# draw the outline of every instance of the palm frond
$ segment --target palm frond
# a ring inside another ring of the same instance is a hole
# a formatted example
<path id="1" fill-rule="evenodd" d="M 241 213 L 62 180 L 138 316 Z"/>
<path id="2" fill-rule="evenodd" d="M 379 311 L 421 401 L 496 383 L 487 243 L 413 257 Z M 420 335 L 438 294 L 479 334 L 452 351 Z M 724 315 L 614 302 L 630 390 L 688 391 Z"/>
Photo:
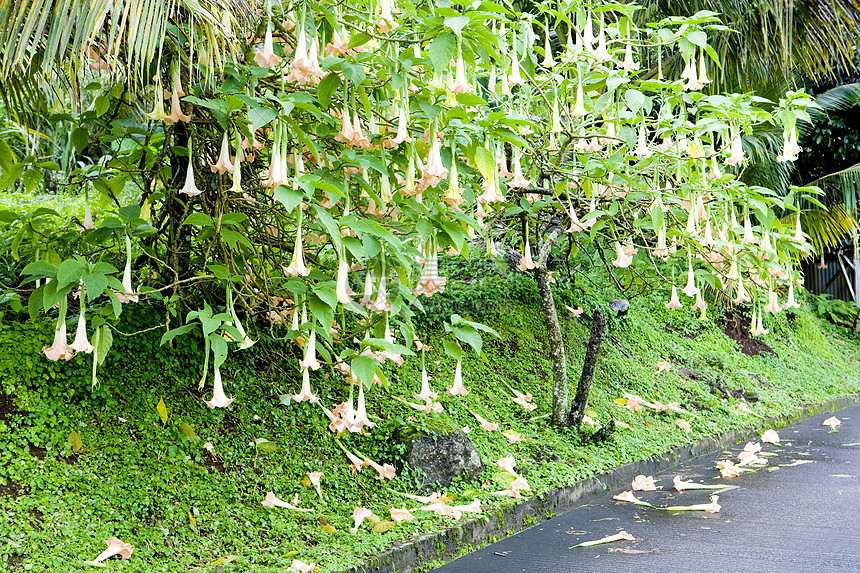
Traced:
<path id="1" fill-rule="evenodd" d="M 849 214 L 856 215 L 860 196 L 860 162 L 847 168 L 824 176 L 808 183 L 807 186 L 815 186 L 821 188 L 825 195 L 828 204 L 840 204 Z"/>
<path id="2" fill-rule="evenodd" d="M 817 115 L 832 112 L 842 111 L 855 107 L 860 107 L 860 83 L 853 83 L 851 84 L 846 84 L 835 87 L 821 94 L 815 98 L 815 102 L 821 109 L 810 108 L 810 113 L 815 121 Z"/>
<path id="3" fill-rule="evenodd" d="M 715 78 L 721 89 L 733 85 L 758 92 L 758 86 L 768 85 L 777 80 L 786 80 L 792 83 L 798 74 L 815 80 L 834 77 L 839 70 L 854 69 L 853 60 L 857 52 L 857 39 L 860 35 L 860 9 L 855 0 L 806 0 L 802 2 L 792 2 L 780 0 L 674 0 L 646 0 L 640 18 L 643 22 L 658 16 L 690 16 L 701 10 L 709 10 L 720 14 L 723 21 L 737 32 L 733 34 L 720 33 L 708 38 L 719 56 L 722 66 Z"/>
<path id="4" fill-rule="evenodd" d="M 229 0 L 96 0 L 83 2 L 76 0 L 0 0 L 0 76 L 5 80 L 22 70 L 37 74 L 60 70 L 75 73 L 87 64 L 87 49 L 94 45 L 112 66 L 125 68 L 127 76 L 135 83 L 148 83 L 150 65 L 160 59 L 166 42 L 184 42 L 184 38 L 173 38 L 170 31 L 193 20 L 200 37 L 229 41 L 223 43 L 231 49 L 236 39 L 231 30 L 249 22 L 250 7 L 240 3 L 231 4 Z M 220 61 L 221 42 L 208 42 L 195 47 L 206 51 L 205 57 L 211 62 Z"/>
<path id="5" fill-rule="evenodd" d="M 856 219 L 840 205 L 836 205 L 828 209 L 823 209 L 816 207 L 809 209 L 804 209 L 799 213 L 795 212 L 785 217 L 780 221 L 791 229 L 796 223 L 797 217 L 800 216 L 802 229 L 809 237 L 815 253 L 820 253 L 829 248 L 834 248 L 843 243 L 846 238 L 851 236 L 859 228 Z"/>

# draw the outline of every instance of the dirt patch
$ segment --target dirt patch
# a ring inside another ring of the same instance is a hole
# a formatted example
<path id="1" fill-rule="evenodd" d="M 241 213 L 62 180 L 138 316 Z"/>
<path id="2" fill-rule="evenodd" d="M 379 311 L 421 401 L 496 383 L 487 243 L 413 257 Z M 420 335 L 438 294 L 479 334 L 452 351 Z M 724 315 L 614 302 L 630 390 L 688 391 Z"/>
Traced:
<path id="1" fill-rule="evenodd" d="M 46 450 L 38 447 L 32 444 L 29 444 L 29 452 L 31 456 L 40 460 L 44 460 L 46 454 Z"/>
<path id="2" fill-rule="evenodd" d="M 750 318 L 741 314 L 739 310 L 728 310 L 718 324 L 727 336 L 738 343 L 742 353 L 749 356 L 756 356 L 765 353 L 775 354 L 774 350 L 762 341 L 751 337 L 750 334 Z"/>
<path id="3" fill-rule="evenodd" d="M 27 488 L 17 483 L 7 479 L 5 484 L 0 484 L 0 496 L 5 496 L 15 498 L 23 494 L 27 494 Z"/>
<path id="4" fill-rule="evenodd" d="M 23 412 L 14 405 L 14 395 L 10 394 L 0 394 L 0 420 L 4 420 L 8 417 L 12 417 L 20 414 Z"/>
<path id="5" fill-rule="evenodd" d="M 687 368 L 680 368 L 677 372 L 679 376 L 698 381 L 704 382 L 710 387 L 711 392 L 726 400 L 745 400 L 749 402 L 757 402 L 760 398 L 755 392 L 747 391 L 742 385 L 740 389 L 728 387 L 718 376 L 713 380 L 711 380 L 701 373 Z"/>
<path id="6" fill-rule="evenodd" d="M 23 555 L 9 555 L 6 560 L 7 568 L 11 570 L 19 569 L 20 565 L 23 560 Z"/>

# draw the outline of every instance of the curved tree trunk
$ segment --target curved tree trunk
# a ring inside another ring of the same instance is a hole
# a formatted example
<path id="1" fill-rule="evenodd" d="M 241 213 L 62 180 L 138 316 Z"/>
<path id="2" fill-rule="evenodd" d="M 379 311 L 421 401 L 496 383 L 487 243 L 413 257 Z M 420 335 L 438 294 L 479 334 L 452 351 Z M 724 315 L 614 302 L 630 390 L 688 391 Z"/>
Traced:
<path id="1" fill-rule="evenodd" d="M 552 397 L 552 412 L 551 423 L 558 427 L 567 427 L 569 423 L 568 404 L 567 369 L 564 343 L 547 270 L 542 264 L 535 272 L 541 301 L 541 308 L 547 330 L 553 374 Z"/>
<path id="2" fill-rule="evenodd" d="M 601 309 L 595 309 L 594 315 L 581 376 L 577 387 L 577 391 L 572 404 L 569 416 L 570 424 L 579 429 L 585 413 L 586 406 L 596 368 L 601 342 L 607 323 L 606 315 Z"/>

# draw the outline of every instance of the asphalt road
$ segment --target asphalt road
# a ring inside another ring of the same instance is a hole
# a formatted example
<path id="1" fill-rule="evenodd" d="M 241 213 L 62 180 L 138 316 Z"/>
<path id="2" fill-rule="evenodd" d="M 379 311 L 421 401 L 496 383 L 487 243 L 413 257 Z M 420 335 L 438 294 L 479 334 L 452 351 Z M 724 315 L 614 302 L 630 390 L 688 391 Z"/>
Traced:
<path id="1" fill-rule="evenodd" d="M 777 431 L 785 447 L 763 444 L 762 452 L 772 452 L 765 467 L 732 479 L 722 479 L 714 463 L 727 458 L 735 462 L 746 441 L 718 454 L 700 458 L 654 478 L 661 488 L 654 492 L 635 492 L 638 498 L 660 507 L 709 503 L 710 490 L 676 492 L 673 486 L 673 476 L 702 483 L 727 483 L 737 487 L 719 493 L 720 513 L 662 511 L 612 500 L 622 489 L 588 495 L 580 507 L 436 569 L 441 573 L 586 572 L 691 572 L 728 571 L 734 573 L 761 572 L 860 572 L 860 405 L 855 405 L 834 414 L 842 423 L 835 434 L 821 423 L 832 415 L 820 415 Z M 624 529 L 637 540 L 570 549 L 574 545 L 618 533 Z M 788 467 L 796 460 L 813 461 Z"/>

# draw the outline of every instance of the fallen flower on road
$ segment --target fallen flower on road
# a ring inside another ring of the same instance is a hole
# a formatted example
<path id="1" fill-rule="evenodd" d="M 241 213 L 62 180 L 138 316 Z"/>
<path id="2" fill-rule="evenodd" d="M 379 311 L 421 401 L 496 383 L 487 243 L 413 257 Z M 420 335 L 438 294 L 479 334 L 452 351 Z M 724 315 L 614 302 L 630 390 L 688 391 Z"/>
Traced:
<path id="1" fill-rule="evenodd" d="M 676 475 L 673 480 L 675 489 L 680 492 L 686 490 L 709 489 L 723 489 L 732 486 L 728 486 L 723 484 L 701 484 L 689 481 L 683 481 L 680 477 Z"/>
<path id="2" fill-rule="evenodd" d="M 655 507 L 651 504 L 640 500 L 634 495 L 632 491 L 626 491 L 612 497 L 618 501 L 627 502 L 631 503 L 651 507 Z"/>
<path id="3" fill-rule="evenodd" d="M 668 511 L 703 511 L 712 513 L 716 513 L 720 511 L 721 507 L 717 502 L 719 495 L 711 495 L 711 503 L 686 506 L 675 506 L 659 508 Z"/>
<path id="4" fill-rule="evenodd" d="M 632 486 L 633 490 L 638 491 L 655 491 L 656 487 L 653 476 L 638 475 L 632 482 Z"/>
<path id="5" fill-rule="evenodd" d="M 732 462 L 727 460 L 717 461 L 717 466 L 720 470 L 723 478 L 734 478 L 739 477 L 741 470 Z"/>
<path id="6" fill-rule="evenodd" d="M 777 432 L 773 429 L 769 429 L 764 432 L 761 437 L 762 442 L 768 443 L 776 445 L 780 445 L 780 438 Z"/>
<path id="7" fill-rule="evenodd" d="M 836 428 L 841 425 L 841 421 L 834 416 L 829 418 L 823 422 L 823 426 L 829 426 L 831 432 L 837 432 Z"/>
<path id="8" fill-rule="evenodd" d="M 815 460 L 792 460 L 792 463 L 788 464 L 779 464 L 779 467 L 792 467 L 806 464 L 815 462 L 813 461 Z"/>
<path id="9" fill-rule="evenodd" d="M 598 540 L 584 542 L 569 548 L 570 549 L 578 547 L 585 547 L 609 543 L 617 541 L 634 541 L 636 540 L 634 536 L 625 531 L 622 531 L 614 535 L 608 536 Z"/>

